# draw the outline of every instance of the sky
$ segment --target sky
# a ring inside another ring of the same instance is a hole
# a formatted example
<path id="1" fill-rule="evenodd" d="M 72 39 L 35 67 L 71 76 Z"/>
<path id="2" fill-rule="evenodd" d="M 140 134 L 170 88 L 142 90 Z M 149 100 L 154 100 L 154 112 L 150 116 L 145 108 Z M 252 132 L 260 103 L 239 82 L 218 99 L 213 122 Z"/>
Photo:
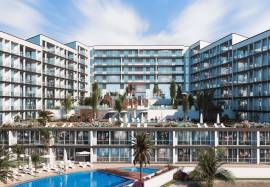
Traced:
<path id="1" fill-rule="evenodd" d="M 202 40 L 212 42 L 230 33 L 237 33 L 248 37 L 270 29 L 270 0 L 0 0 L 0 30 L 17 36 L 23 38 L 27 38 L 39 34 L 43 34 L 62 42 L 66 43 L 76 40 L 89 45 L 143 44 L 178 45 L 190 45 L 198 40 Z"/>

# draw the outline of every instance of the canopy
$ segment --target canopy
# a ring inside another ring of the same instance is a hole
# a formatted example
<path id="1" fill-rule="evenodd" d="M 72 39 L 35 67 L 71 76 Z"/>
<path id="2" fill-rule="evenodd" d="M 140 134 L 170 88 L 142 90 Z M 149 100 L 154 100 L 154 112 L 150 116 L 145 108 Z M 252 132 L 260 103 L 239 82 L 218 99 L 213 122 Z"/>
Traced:
<path id="1" fill-rule="evenodd" d="M 66 149 L 64 149 L 64 156 L 63 160 L 64 158 L 64 164 L 66 170 L 68 167 L 68 162 Z"/>
<path id="2" fill-rule="evenodd" d="M 82 151 L 80 152 L 76 152 L 76 155 L 80 155 L 85 156 L 86 155 L 90 155 L 90 152 L 86 151 Z"/>
<path id="3" fill-rule="evenodd" d="M 48 154 L 46 155 L 42 155 L 41 158 L 50 159 L 51 157 L 52 156 Z"/>
<path id="4" fill-rule="evenodd" d="M 29 158 L 28 168 L 32 168 L 33 167 L 32 164 L 32 159 L 30 155 Z"/>
<path id="5" fill-rule="evenodd" d="M 203 124 L 203 114 L 201 112 L 200 117 L 200 124 Z"/>
<path id="6" fill-rule="evenodd" d="M 217 124 L 220 124 L 220 117 L 218 112 L 217 117 Z"/>

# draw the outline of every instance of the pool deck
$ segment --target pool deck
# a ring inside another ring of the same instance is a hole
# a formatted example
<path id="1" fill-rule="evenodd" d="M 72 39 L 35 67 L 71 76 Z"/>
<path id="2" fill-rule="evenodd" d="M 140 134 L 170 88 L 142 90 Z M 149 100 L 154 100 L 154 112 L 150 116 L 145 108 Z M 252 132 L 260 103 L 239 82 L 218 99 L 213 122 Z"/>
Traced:
<path id="1" fill-rule="evenodd" d="M 134 167 L 134 164 L 120 163 L 93 163 L 91 167 L 82 168 L 75 164 L 77 166 L 73 169 L 69 169 L 65 172 L 67 173 L 71 173 L 76 172 L 93 170 L 98 169 L 104 169 L 113 171 L 117 170 L 116 172 L 120 171 L 116 169 L 122 167 Z M 7 184 L 2 184 L 4 183 L 0 182 L 0 187 L 10 187 L 16 184 L 31 180 L 32 180 L 45 177 L 58 175 L 58 174 L 52 171 L 48 172 L 42 171 L 41 173 L 37 173 L 36 176 L 33 176 L 26 174 L 22 177 L 19 177 L 19 180 L 15 181 L 17 180 L 11 181 L 9 179 Z M 248 164 L 238 165 L 240 164 L 235 165 L 231 164 L 229 165 L 224 165 L 226 168 L 226 166 L 240 168 L 258 167 L 259 168 L 269 168 L 270 170 L 270 165 L 264 165 Z M 138 179 L 139 177 L 139 173 L 131 172 L 125 172 L 130 174 L 119 174 L 125 177 L 133 179 Z M 182 167 L 196 166 L 194 165 L 196 164 L 173 164 L 173 166 Z M 156 168 L 163 166 L 165 166 L 168 164 L 151 164 L 146 166 Z"/>

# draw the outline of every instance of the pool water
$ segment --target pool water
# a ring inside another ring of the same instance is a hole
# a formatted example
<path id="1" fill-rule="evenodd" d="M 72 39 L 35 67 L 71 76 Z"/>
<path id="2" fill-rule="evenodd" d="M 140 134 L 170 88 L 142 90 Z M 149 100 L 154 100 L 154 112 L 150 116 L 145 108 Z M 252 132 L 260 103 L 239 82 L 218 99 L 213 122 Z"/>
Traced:
<path id="1" fill-rule="evenodd" d="M 132 180 L 116 175 L 106 173 L 98 171 L 86 171 L 88 172 L 83 172 L 67 174 L 62 175 L 43 178 L 36 180 L 16 185 L 13 187 L 86 187 L 84 186 L 91 187 L 109 187 L 124 186 L 125 184 L 129 184 L 133 182 Z"/>
<path id="2" fill-rule="evenodd" d="M 140 172 L 140 168 L 138 167 L 127 167 L 125 168 L 120 168 L 120 170 L 132 172 Z M 143 168 L 142 172 L 145 174 L 149 174 L 154 173 L 157 171 L 158 171 L 158 169 L 150 168 Z"/>

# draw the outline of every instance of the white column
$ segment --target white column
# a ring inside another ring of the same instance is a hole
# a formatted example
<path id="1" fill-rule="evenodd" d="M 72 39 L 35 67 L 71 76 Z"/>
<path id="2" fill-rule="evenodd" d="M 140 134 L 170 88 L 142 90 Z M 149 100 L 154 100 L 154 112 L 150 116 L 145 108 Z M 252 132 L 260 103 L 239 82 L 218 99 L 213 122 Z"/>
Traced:
<path id="1" fill-rule="evenodd" d="M 257 164 L 260 164 L 260 132 L 261 131 L 257 130 L 256 138 L 257 142 L 257 151 L 256 149 L 257 153 L 257 158 L 256 156 L 257 160 Z"/>
<path id="2" fill-rule="evenodd" d="M 237 164 L 239 161 L 239 148 L 237 148 Z"/>
<path id="3" fill-rule="evenodd" d="M 94 141 L 93 135 L 93 131 L 89 131 L 89 139 L 90 143 L 89 141 L 90 145 L 90 161 L 91 163 L 95 161 L 95 159 L 93 159 L 97 156 L 95 154 L 94 156 L 94 152 L 92 147 L 93 145 L 93 139 Z"/>
<path id="4" fill-rule="evenodd" d="M 155 162 L 157 162 L 157 156 L 158 152 L 156 148 L 155 150 Z"/>
<path id="5" fill-rule="evenodd" d="M 131 163 L 133 163 L 134 157 L 133 153 L 134 155 L 134 151 L 131 147 Z M 134 131 L 131 131 L 131 142 L 134 137 Z"/>
<path id="6" fill-rule="evenodd" d="M 214 143 L 215 149 L 218 145 L 218 132 L 216 131 L 214 131 Z"/>
<path id="7" fill-rule="evenodd" d="M 172 162 L 175 163 L 177 162 L 177 154 L 176 149 L 177 141 L 176 132 L 174 131 L 172 131 L 172 135 L 173 145 L 172 155 L 173 153 L 172 158 L 173 158 Z"/>

